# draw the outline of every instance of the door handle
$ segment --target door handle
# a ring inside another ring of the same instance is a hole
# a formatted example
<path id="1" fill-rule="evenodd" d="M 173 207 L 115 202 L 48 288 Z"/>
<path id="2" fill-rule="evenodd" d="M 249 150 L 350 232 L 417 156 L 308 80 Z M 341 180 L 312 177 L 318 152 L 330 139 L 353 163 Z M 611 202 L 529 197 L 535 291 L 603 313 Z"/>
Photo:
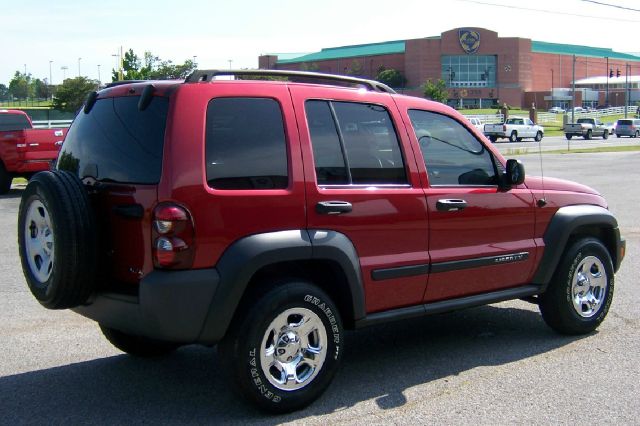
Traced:
<path id="1" fill-rule="evenodd" d="M 352 211 L 352 204 L 348 202 L 342 201 L 324 201 L 316 203 L 316 212 L 320 214 L 327 214 L 331 215 L 336 214 L 348 213 Z"/>
<path id="2" fill-rule="evenodd" d="M 442 199 L 437 201 L 436 206 L 437 211 L 457 211 L 462 210 L 467 207 L 467 202 L 462 199 Z"/>

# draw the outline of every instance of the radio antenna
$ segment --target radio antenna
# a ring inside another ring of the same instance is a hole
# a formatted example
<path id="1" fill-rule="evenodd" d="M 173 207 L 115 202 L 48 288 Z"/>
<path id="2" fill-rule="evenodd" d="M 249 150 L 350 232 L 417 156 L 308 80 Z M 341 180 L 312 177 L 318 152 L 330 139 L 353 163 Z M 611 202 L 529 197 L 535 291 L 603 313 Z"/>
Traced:
<path id="1" fill-rule="evenodd" d="M 542 138 L 538 143 L 539 158 L 540 164 L 541 176 L 542 194 L 542 198 L 538 199 L 537 202 L 538 207 L 544 207 L 547 203 L 545 192 L 544 179 L 543 163 L 542 159 L 541 148 Z"/>

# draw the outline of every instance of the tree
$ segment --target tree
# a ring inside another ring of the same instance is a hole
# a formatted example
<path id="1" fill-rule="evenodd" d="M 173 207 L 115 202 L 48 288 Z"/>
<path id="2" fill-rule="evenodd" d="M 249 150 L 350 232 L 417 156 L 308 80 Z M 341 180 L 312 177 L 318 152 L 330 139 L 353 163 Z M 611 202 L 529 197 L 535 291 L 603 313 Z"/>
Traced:
<path id="1" fill-rule="evenodd" d="M 10 93 L 14 98 L 19 99 L 27 99 L 31 96 L 33 96 L 31 82 L 31 75 L 22 73 L 16 71 L 13 78 L 9 84 L 9 89 Z"/>
<path id="2" fill-rule="evenodd" d="M 395 88 L 403 87 L 406 82 L 406 78 L 398 70 L 392 69 L 381 69 L 376 76 L 376 80 L 390 87 Z"/>
<path id="3" fill-rule="evenodd" d="M 53 108 L 57 110 L 76 113 L 83 104 L 88 94 L 92 91 L 96 89 L 98 82 L 84 77 L 77 77 L 72 79 L 66 79 L 63 84 L 58 87 L 53 102 Z"/>
<path id="4" fill-rule="evenodd" d="M 34 79 L 31 84 L 32 86 L 32 93 L 34 93 L 35 97 L 41 99 L 48 99 L 51 94 L 51 89 L 46 80 Z"/>
<path id="5" fill-rule="evenodd" d="M 434 83 L 430 78 L 423 84 L 423 92 L 426 97 L 437 102 L 446 103 L 448 99 L 448 93 L 445 81 L 441 79 L 438 80 Z"/>
<path id="6" fill-rule="evenodd" d="M 9 96 L 10 94 L 9 89 L 6 85 L 2 84 L 0 84 L 0 101 L 4 101 L 9 100 Z"/>
<path id="7" fill-rule="evenodd" d="M 123 74 L 123 79 L 128 80 L 173 79 L 181 79 L 185 78 L 196 69 L 196 63 L 192 60 L 187 60 L 182 64 L 175 64 L 170 60 L 163 60 L 146 50 L 142 61 L 131 48 L 125 54 L 122 62 Z M 112 81 L 119 81 L 119 76 L 118 70 L 113 70 L 112 75 Z"/>

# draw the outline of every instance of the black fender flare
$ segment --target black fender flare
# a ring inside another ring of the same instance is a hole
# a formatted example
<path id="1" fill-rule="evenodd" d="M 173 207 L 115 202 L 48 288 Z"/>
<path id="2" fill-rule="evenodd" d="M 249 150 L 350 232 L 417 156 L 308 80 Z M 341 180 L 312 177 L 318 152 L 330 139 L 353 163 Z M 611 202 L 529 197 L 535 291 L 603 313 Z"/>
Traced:
<path id="1" fill-rule="evenodd" d="M 330 260 L 338 263 L 345 274 L 352 296 L 353 309 L 356 319 L 363 318 L 365 314 L 364 293 L 357 254 L 351 241 L 344 235 L 335 231 L 303 229 L 280 231 L 251 235 L 238 240 L 227 248 L 216 265 L 220 280 L 211 303 L 198 340 L 203 343 L 216 343 L 223 338 L 244 293 L 252 277 L 261 269 L 269 265 L 284 262 L 320 259 Z"/>
<path id="2" fill-rule="evenodd" d="M 622 260 L 618 258 L 619 246 L 624 243 L 620 236 L 617 220 L 610 211 L 602 207 L 593 205 L 573 205 L 559 208 L 551 220 L 543 237 L 545 245 L 544 253 L 531 283 L 541 285 L 545 290 L 552 277 L 570 238 L 579 228 L 587 226 L 596 227 L 610 233 L 609 237 L 615 245 L 613 249 L 609 247 L 616 272 Z"/>

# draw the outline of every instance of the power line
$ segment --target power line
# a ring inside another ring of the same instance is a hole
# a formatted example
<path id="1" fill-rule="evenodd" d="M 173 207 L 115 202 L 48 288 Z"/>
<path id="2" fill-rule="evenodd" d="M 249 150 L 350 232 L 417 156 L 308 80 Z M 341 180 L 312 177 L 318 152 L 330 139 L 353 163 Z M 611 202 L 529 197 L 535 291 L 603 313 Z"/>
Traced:
<path id="1" fill-rule="evenodd" d="M 457 1 L 476 4 L 511 9 L 529 11 L 538 12 L 556 15 L 560 15 L 594 19 L 603 20 L 608 20 L 612 21 L 621 22 L 640 23 L 640 20 L 636 20 L 616 18 L 609 18 L 600 16 L 596 16 L 564 12 L 555 11 L 546 9 L 539 9 L 522 7 L 518 6 L 499 4 L 479 1 L 467 0 L 457 0 Z"/>
<path id="2" fill-rule="evenodd" d="M 619 5 L 606 3 L 601 2 L 592 0 L 581 0 L 581 1 L 609 7 L 616 8 L 629 11 L 640 12 L 640 9 L 635 9 Z"/>

